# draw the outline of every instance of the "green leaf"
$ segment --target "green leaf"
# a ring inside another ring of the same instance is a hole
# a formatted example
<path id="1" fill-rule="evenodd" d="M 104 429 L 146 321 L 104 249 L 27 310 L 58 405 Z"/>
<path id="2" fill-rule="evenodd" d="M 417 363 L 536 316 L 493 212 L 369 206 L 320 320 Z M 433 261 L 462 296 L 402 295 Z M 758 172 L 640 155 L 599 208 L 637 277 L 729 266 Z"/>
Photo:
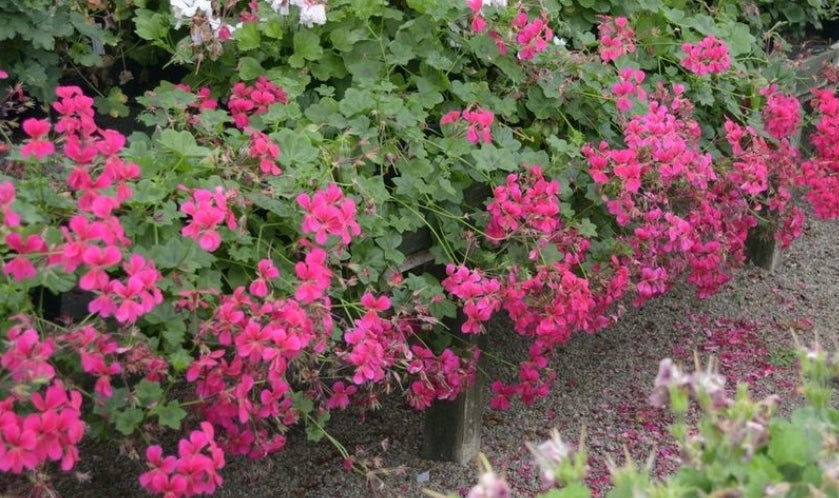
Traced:
<path id="1" fill-rule="evenodd" d="M 360 28 L 350 30 L 350 29 L 342 26 L 331 31 L 329 36 L 333 47 L 342 52 L 349 52 L 357 42 L 367 39 L 366 32 Z"/>
<path id="2" fill-rule="evenodd" d="M 127 436 L 132 434 L 140 425 L 143 421 L 145 417 L 144 410 L 129 407 L 122 411 L 116 413 L 114 417 L 115 427 L 120 433 Z"/>
<path id="3" fill-rule="evenodd" d="M 185 372 L 194 359 L 192 357 L 187 350 L 180 348 L 171 353 L 167 354 L 166 356 L 170 365 L 173 367 L 176 372 Z"/>
<path id="4" fill-rule="evenodd" d="M 384 75 L 385 63 L 377 56 L 381 55 L 381 47 L 379 43 L 374 41 L 362 41 L 353 45 L 353 49 L 345 58 L 347 68 L 349 72 L 356 80 L 374 81 L 379 82 Z"/>
<path id="5" fill-rule="evenodd" d="M 499 149 L 490 144 L 485 144 L 479 148 L 472 151 L 471 154 L 475 161 L 476 170 L 489 173 L 495 171 L 507 171 L 511 172 L 517 170 L 520 166 L 513 156 L 512 152 L 506 149 Z"/>
<path id="6" fill-rule="evenodd" d="M 165 324 L 162 334 L 162 336 L 166 345 L 167 349 L 174 348 L 179 348 L 183 346 L 186 336 L 186 323 L 182 320 L 174 320 Z"/>
<path id="7" fill-rule="evenodd" d="M 136 386 L 136 393 L 137 401 L 143 406 L 148 407 L 155 403 L 159 402 L 163 394 L 163 390 L 160 386 L 159 382 L 151 382 L 143 378 Z"/>
<path id="8" fill-rule="evenodd" d="M 597 226 L 588 218 L 583 218 L 577 223 L 576 228 L 580 235 L 589 238 L 593 238 L 597 236 Z"/>
<path id="9" fill-rule="evenodd" d="M 732 23 L 727 25 L 721 34 L 726 43 L 729 51 L 729 55 L 733 58 L 745 54 L 750 53 L 756 42 L 756 38 L 751 33 L 748 25 L 741 23 Z"/>
<path id="10" fill-rule="evenodd" d="M 157 415 L 160 425 L 176 430 L 181 429 L 181 422 L 187 415 L 186 411 L 180 407 L 180 404 L 176 401 L 172 401 L 165 405 L 160 405 L 151 410 L 153 414 Z"/>
<path id="11" fill-rule="evenodd" d="M 39 273 L 38 283 L 49 289 L 55 293 L 62 293 L 72 291 L 76 286 L 77 281 L 74 274 L 70 273 L 59 272 L 52 268 L 48 268 Z"/>
<path id="12" fill-rule="evenodd" d="M 252 50 L 260 47 L 261 41 L 261 35 L 259 31 L 259 23 L 244 23 L 242 26 L 235 30 L 234 37 L 238 42 L 238 47 L 242 52 Z"/>
<path id="13" fill-rule="evenodd" d="M 811 424 L 811 420 L 805 416 L 803 411 L 797 411 L 794 415 L 792 421 L 788 421 L 777 419 L 770 422 L 770 431 L 771 437 L 768 448 L 768 454 L 778 466 L 789 465 L 799 466 L 815 460 L 818 456 L 821 445 L 820 437 L 815 424 Z"/>
<path id="14" fill-rule="evenodd" d="M 134 26 L 134 33 L 138 35 L 142 39 L 150 41 L 163 40 L 168 36 L 170 28 L 166 19 L 162 14 L 146 9 L 139 9 L 135 11 L 135 17 L 133 18 Z"/>
<path id="15" fill-rule="evenodd" d="M 135 184 L 132 197 L 131 197 L 129 202 L 132 204 L 148 204 L 155 205 L 168 196 L 169 190 L 157 182 L 151 180 L 146 178 L 141 180 Z"/>
<path id="16" fill-rule="evenodd" d="M 339 103 L 339 109 L 344 116 L 349 118 L 359 114 L 363 114 L 375 108 L 376 102 L 372 93 L 368 90 L 358 90 L 354 88 L 350 88 L 346 90 L 344 98 Z"/>
<path id="17" fill-rule="evenodd" d="M 155 245 L 148 250 L 150 258 L 155 262 L 158 269 L 171 269 L 179 267 L 187 258 L 192 244 L 189 240 L 182 237 L 170 237 L 161 245 Z"/>
<path id="18" fill-rule="evenodd" d="M 241 57 L 239 61 L 238 71 L 241 79 L 245 81 L 250 81 L 254 80 L 258 77 L 265 74 L 265 71 L 260 63 L 257 59 L 250 57 Z"/>
<path id="19" fill-rule="evenodd" d="M 542 498 L 589 498 L 591 495 L 591 491 L 585 484 L 578 482 L 573 482 L 560 489 L 552 488 L 546 493 L 539 496 Z"/>
<path id="20" fill-rule="evenodd" d="M 331 417 L 331 412 L 327 411 L 323 411 L 317 418 L 316 424 L 307 420 L 306 428 L 307 440 L 314 442 L 318 442 L 326 435 L 325 427 Z"/>
<path id="21" fill-rule="evenodd" d="M 398 265 L 401 265 L 405 258 L 404 254 L 399 249 L 402 242 L 402 236 L 398 234 L 390 234 L 374 238 L 375 242 L 384 252 L 388 259 Z"/>
<path id="22" fill-rule="evenodd" d="M 282 23 L 276 20 L 270 20 L 263 23 L 262 24 L 263 33 L 268 37 L 273 39 L 278 40 L 282 39 L 284 35 L 284 29 Z"/>
<path id="23" fill-rule="evenodd" d="M 296 32 L 293 39 L 294 53 L 288 60 L 289 65 L 293 68 L 301 68 L 305 65 L 305 61 L 316 61 L 323 55 L 323 49 L 320 44 L 320 39 L 318 35 L 311 30 L 304 29 Z"/>
<path id="24" fill-rule="evenodd" d="M 161 133 L 158 139 L 159 143 L 176 154 L 185 157 L 206 157 L 210 152 L 208 148 L 202 146 L 198 146 L 193 135 L 187 131 L 178 131 L 171 129 L 164 129 Z"/>
<path id="25" fill-rule="evenodd" d="M 305 135 L 295 130 L 284 128 L 275 133 L 271 134 L 271 138 L 280 146 L 281 152 L 279 157 L 279 161 L 282 166 L 287 168 L 292 167 L 299 163 L 304 163 L 313 162 L 319 155 L 319 150 L 311 145 L 310 141 Z"/>
<path id="26" fill-rule="evenodd" d="M 282 218 L 286 218 L 292 216 L 295 211 L 295 207 L 290 201 L 283 199 L 279 199 L 275 197 L 270 197 L 257 192 L 248 192 L 244 194 L 245 198 L 253 202 L 255 206 L 273 213 Z"/>
<path id="27" fill-rule="evenodd" d="M 351 4 L 353 12 L 359 19 L 368 19 L 374 16 L 382 16 L 385 10 L 387 3 L 385 0 L 351 0 Z"/>

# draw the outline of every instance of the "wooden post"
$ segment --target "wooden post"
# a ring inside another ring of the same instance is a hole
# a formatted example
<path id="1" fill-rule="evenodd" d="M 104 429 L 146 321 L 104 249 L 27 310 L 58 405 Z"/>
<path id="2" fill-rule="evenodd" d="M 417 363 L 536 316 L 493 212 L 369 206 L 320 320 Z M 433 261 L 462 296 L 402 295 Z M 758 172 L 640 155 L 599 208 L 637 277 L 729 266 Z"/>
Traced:
<path id="1" fill-rule="evenodd" d="M 781 257 L 780 251 L 776 243 L 773 232 L 765 227 L 757 227 L 750 232 L 746 240 L 746 253 L 747 257 L 754 265 L 772 272 L 776 270 L 780 263 Z"/>
<path id="2" fill-rule="evenodd" d="M 485 396 L 486 376 L 479 367 L 473 386 L 451 401 L 436 401 L 425 411 L 422 458 L 439 461 L 451 461 L 461 464 L 468 464 L 476 458 L 480 449 L 480 441 L 482 425 L 482 416 L 486 401 Z M 484 335 L 469 334 L 469 336 L 460 335 L 466 340 L 481 347 L 486 343 Z M 451 331 L 459 333 L 462 316 L 452 322 L 456 327 Z"/>
<path id="3" fill-rule="evenodd" d="M 423 444 L 421 456 L 426 459 L 440 461 L 451 461 L 461 464 L 467 464 L 476 458 L 480 449 L 483 410 L 487 403 L 484 395 L 487 382 L 483 369 L 479 367 L 473 385 L 454 400 L 448 401 L 436 401 L 425 411 Z M 421 229 L 414 233 L 404 234 L 399 249 L 407 257 L 400 271 L 427 271 L 441 281 L 446 277 L 444 265 L 433 264 L 433 258 L 428 250 L 434 243 L 429 229 Z M 479 334 L 461 334 L 461 327 L 465 318 L 460 310 L 456 319 L 443 320 L 447 328 L 465 342 L 483 349 L 486 345 L 486 337 Z M 476 185 L 464 192 L 464 201 L 467 205 L 478 206 L 492 193 L 489 187 L 484 185 Z"/>

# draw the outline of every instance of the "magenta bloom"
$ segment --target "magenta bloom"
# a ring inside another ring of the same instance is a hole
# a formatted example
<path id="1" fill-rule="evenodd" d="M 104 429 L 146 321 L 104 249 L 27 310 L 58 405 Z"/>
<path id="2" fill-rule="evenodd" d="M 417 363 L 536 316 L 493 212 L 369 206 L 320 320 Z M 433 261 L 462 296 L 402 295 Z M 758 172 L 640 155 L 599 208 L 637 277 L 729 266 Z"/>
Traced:
<path id="1" fill-rule="evenodd" d="M 55 146 L 50 140 L 41 138 L 48 134 L 51 128 L 50 122 L 45 119 L 28 118 L 23 122 L 22 127 L 24 131 L 31 139 L 21 148 L 21 155 L 25 158 L 34 156 L 39 160 L 55 151 Z"/>

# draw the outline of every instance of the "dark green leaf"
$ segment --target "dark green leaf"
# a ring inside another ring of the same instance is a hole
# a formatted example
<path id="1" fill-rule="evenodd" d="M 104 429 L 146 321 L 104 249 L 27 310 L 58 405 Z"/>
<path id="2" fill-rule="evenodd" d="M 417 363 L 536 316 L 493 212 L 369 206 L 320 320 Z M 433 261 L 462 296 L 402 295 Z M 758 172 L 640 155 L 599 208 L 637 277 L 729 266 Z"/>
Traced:
<path id="1" fill-rule="evenodd" d="M 143 378 L 136 386 L 136 393 L 137 401 L 143 406 L 147 407 L 160 401 L 160 400 L 163 395 L 163 390 L 160 386 L 159 382 L 151 382 Z"/>
<path id="2" fill-rule="evenodd" d="M 117 412 L 114 418 L 115 428 L 122 434 L 127 436 L 132 434 L 140 425 L 143 421 L 145 417 L 144 411 L 137 408 L 127 408 L 123 411 Z"/>
<path id="3" fill-rule="evenodd" d="M 165 405 L 160 405 L 154 408 L 152 411 L 158 418 L 160 425 L 176 430 L 181 429 L 181 422 L 187 415 L 186 411 L 182 409 L 177 401 L 172 401 Z"/>

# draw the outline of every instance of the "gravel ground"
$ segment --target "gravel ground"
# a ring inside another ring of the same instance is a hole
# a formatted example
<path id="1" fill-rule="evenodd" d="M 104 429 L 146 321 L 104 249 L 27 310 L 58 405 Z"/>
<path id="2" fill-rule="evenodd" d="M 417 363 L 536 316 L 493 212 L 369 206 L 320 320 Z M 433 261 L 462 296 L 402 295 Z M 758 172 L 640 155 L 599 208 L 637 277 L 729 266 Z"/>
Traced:
<path id="1" fill-rule="evenodd" d="M 518 496 L 533 496 L 539 489 L 538 476 L 523 442 L 544 440 L 553 426 L 558 428 L 566 440 L 575 441 L 584 425 L 590 466 L 590 484 L 601 490 L 606 484 L 605 455 L 621 461 L 624 446 L 635 459 L 644 461 L 652 454 L 656 456 L 655 472 L 662 476 L 677 465 L 666 433 L 667 415 L 645 403 L 661 358 L 671 356 L 690 364 L 695 350 L 703 357 L 713 355 L 720 360 L 722 372 L 731 379 L 750 382 L 756 394 L 780 393 L 786 402 L 795 402 L 796 368 L 791 330 L 806 342 L 818 334 L 824 344 L 834 342 L 839 321 L 839 243 L 839 223 L 810 220 L 805 235 L 783 254 L 779 268 L 773 273 L 751 266 L 742 269 L 722 292 L 706 300 L 697 300 L 685 285 L 639 309 L 630 309 L 615 327 L 593 336 L 578 335 L 564 348 L 553 362 L 559 376 L 551 396 L 529 407 L 517 404 L 507 412 L 484 411 L 481 449 L 498 472 L 504 474 Z M 263 461 L 231 459 L 223 472 L 225 482 L 216 497 L 309 497 L 422 496 L 422 487 L 465 494 L 477 478 L 477 466 L 427 461 L 418 458 L 422 441 L 422 416 L 394 399 L 362 421 L 353 413 L 336 413 L 327 429 L 355 455 L 367 459 L 375 469 L 368 477 L 343 471 L 341 455 L 327 442 L 309 443 L 302 432 L 291 432 L 286 450 Z M 136 479 L 144 469 L 142 460 L 128 447 L 95 445 L 82 447 L 82 459 L 75 473 L 58 479 L 59 496 L 71 498 L 115 496 L 126 497 L 143 496 Z M 495 347 L 524 355 L 524 345 L 499 322 L 495 324 Z M 8 483 L 3 496 L 15 496 Z"/>

